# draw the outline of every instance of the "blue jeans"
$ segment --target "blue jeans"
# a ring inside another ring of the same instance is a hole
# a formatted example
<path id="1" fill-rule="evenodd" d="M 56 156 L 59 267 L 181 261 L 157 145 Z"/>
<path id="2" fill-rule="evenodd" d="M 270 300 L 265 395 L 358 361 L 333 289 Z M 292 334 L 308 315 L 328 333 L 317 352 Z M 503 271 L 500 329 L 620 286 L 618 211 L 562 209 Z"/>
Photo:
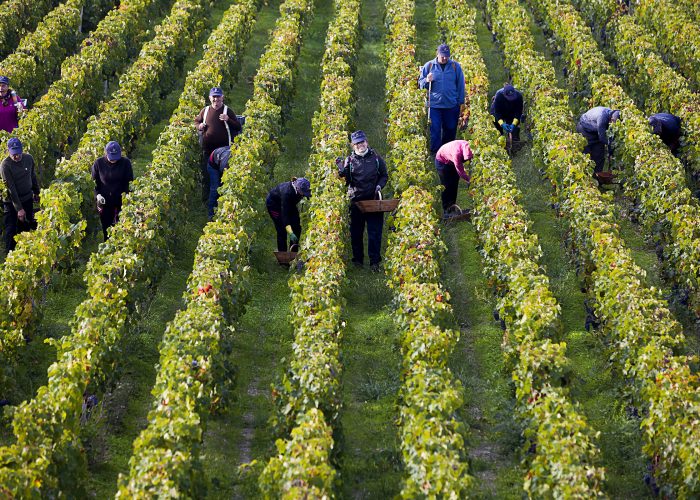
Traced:
<path id="1" fill-rule="evenodd" d="M 210 163 L 207 163 L 207 169 L 209 176 L 209 187 L 208 210 L 208 214 L 209 218 L 212 218 L 214 214 L 214 208 L 218 206 L 218 189 L 221 184 L 221 178 L 222 174 L 219 170 L 214 168 Z"/>
<path id="2" fill-rule="evenodd" d="M 458 104 L 455 108 L 430 108 L 430 149 L 433 154 L 437 152 L 440 147 L 444 144 L 455 140 L 457 130 L 460 107 Z"/>

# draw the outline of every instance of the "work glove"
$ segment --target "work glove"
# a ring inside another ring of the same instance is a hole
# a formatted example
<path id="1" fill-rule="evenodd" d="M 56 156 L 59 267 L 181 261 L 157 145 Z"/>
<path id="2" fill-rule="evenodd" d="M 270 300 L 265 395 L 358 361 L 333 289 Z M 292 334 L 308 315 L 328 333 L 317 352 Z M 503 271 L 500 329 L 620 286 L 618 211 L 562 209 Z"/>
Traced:
<path id="1" fill-rule="evenodd" d="M 514 128 L 513 125 L 505 123 L 504 123 L 502 127 L 503 131 L 507 133 L 512 133 Z"/>
<path id="2" fill-rule="evenodd" d="M 104 206 L 106 203 L 106 201 L 103 195 L 97 193 L 96 198 L 96 204 L 98 213 L 102 213 Z"/>
<path id="3" fill-rule="evenodd" d="M 377 193 L 381 191 L 381 189 L 382 189 L 380 185 L 377 185 L 375 189 L 375 193 Z"/>
<path id="4" fill-rule="evenodd" d="M 295 233 L 291 233 L 289 236 L 290 242 L 293 244 L 297 244 L 298 242 L 298 238 L 296 234 Z"/>

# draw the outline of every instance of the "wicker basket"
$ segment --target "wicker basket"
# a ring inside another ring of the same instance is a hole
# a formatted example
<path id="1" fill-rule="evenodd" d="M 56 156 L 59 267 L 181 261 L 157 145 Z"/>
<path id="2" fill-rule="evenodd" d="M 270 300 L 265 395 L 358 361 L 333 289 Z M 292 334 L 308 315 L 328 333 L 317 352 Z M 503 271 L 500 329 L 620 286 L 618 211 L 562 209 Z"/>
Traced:
<path id="1" fill-rule="evenodd" d="M 615 180 L 613 173 L 608 171 L 602 171 L 600 172 L 596 172 L 594 175 L 595 177 L 601 185 L 605 185 L 612 184 L 616 181 Z"/>
<path id="2" fill-rule="evenodd" d="M 378 191 L 379 199 L 377 200 L 368 200 L 355 202 L 356 206 L 364 213 L 379 212 L 392 212 L 397 208 L 399 201 L 398 199 L 383 200 L 382 198 L 381 191 Z"/>
<path id="3" fill-rule="evenodd" d="M 297 243 L 290 246 L 289 251 L 275 251 L 273 252 L 279 264 L 284 265 L 290 265 L 291 262 L 297 258 L 298 252 L 293 250 L 296 246 L 297 251 L 298 247 Z"/>

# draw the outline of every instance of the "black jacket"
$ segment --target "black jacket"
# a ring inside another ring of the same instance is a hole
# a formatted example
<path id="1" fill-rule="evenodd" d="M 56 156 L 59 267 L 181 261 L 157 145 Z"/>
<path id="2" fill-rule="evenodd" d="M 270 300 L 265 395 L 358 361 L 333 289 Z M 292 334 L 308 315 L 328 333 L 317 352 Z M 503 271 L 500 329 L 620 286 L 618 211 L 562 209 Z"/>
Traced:
<path id="1" fill-rule="evenodd" d="M 297 206 L 298 202 L 304 197 L 297 193 L 293 186 L 291 181 L 287 181 L 276 186 L 268 193 L 266 200 L 266 206 L 268 210 L 279 213 L 283 226 L 291 225 L 299 222 L 300 218 Z"/>
<path id="2" fill-rule="evenodd" d="M 91 170 L 92 177 L 95 182 L 95 193 L 100 194 L 104 197 L 108 205 L 117 206 L 121 206 L 122 202 L 122 194 L 129 192 L 129 183 L 134 179 L 131 161 L 127 157 L 123 157 L 113 164 L 109 162 L 105 156 L 103 156 L 95 160 Z"/>
<path id="3" fill-rule="evenodd" d="M 501 89 L 494 95 L 493 114 L 496 121 L 502 120 L 509 125 L 514 119 L 518 119 L 520 122 L 523 112 L 523 94 L 516 90 L 516 99 L 512 101 L 508 100 L 505 95 L 503 89 Z"/>
<path id="4" fill-rule="evenodd" d="M 340 176 L 346 178 L 346 183 L 353 191 L 351 197 L 352 201 L 370 200 L 375 199 L 376 186 L 379 185 L 383 190 L 388 180 L 388 175 L 386 165 L 383 159 L 374 150 L 370 148 L 367 154 L 363 157 L 359 156 L 354 153 L 344 159 L 340 159 L 337 163 Z"/>
<path id="5" fill-rule="evenodd" d="M 659 126 L 659 133 L 655 128 L 654 132 L 659 134 L 664 142 L 668 140 L 674 140 L 679 138 L 681 134 L 681 121 L 679 117 L 669 113 L 658 113 L 651 116 Z"/>

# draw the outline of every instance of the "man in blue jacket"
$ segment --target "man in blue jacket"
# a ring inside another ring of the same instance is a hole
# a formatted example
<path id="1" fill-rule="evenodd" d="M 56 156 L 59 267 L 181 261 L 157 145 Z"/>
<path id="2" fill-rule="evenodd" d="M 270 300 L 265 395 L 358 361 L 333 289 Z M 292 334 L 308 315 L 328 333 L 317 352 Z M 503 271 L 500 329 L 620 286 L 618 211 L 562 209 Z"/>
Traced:
<path id="1" fill-rule="evenodd" d="M 586 138 L 587 145 L 582 152 L 589 154 L 595 165 L 594 173 L 603 172 L 605 161 L 605 148 L 610 145 L 606 134 L 609 126 L 620 118 L 620 111 L 605 107 L 598 106 L 591 109 L 581 116 L 577 125 L 576 130 Z"/>
<path id="2" fill-rule="evenodd" d="M 465 103 L 465 84 L 463 71 L 460 64 L 450 58 L 450 50 L 448 44 L 442 44 L 438 47 L 436 58 L 426 63 L 421 69 L 419 80 L 419 88 L 428 90 L 428 100 L 430 124 L 430 150 L 434 155 L 443 144 L 455 140 L 461 104 Z"/>

